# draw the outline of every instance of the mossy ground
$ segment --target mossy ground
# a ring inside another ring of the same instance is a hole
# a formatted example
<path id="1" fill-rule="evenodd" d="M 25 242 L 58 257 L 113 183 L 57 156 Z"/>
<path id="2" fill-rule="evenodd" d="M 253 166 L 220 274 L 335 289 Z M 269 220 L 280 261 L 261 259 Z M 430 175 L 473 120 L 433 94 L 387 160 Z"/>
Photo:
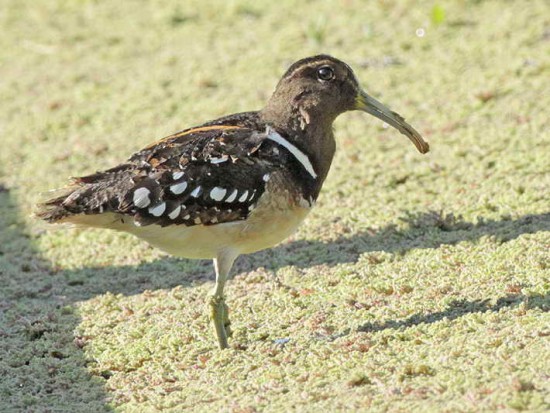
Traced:
<path id="1" fill-rule="evenodd" d="M 149 411 L 359 411 L 544 411 L 549 408 L 550 171 L 549 156 L 550 8 L 547 1 L 353 1 L 300 2 L 204 1 L 2 0 L 0 11 L 0 377 L 0 411 L 52 412 Z M 405 116 L 431 142 L 432 152 L 422 157 L 403 136 L 361 113 L 344 114 L 335 124 L 339 150 L 315 211 L 294 237 L 271 250 L 240 258 L 227 291 L 234 331 L 231 351 L 217 350 L 205 303 L 213 280 L 211 263 L 170 258 L 127 235 L 101 231 L 51 230 L 28 217 L 41 192 L 65 184 L 65 178 L 112 166 L 156 138 L 224 114 L 259 108 L 291 61 L 320 52 L 333 54 L 352 65 L 367 91 Z"/>

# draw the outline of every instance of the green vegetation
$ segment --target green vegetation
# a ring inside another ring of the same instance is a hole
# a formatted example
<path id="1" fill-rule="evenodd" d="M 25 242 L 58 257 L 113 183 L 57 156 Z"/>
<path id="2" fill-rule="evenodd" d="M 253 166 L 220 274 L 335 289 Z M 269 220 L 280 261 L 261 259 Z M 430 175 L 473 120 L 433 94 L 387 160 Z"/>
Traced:
<path id="1" fill-rule="evenodd" d="M 549 153 L 550 8 L 547 1 L 357 1 L 296 2 L 212 1 L 2 0 L 0 53 L 0 411 L 7 412 L 196 411 L 256 412 L 382 411 L 405 412 L 549 411 L 550 405 L 550 299 L 550 184 Z M 234 333 L 232 350 L 219 351 L 207 318 L 206 298 L 213 281 L 211 262 L 172 259 L 127 235 L 103 231 L 52 230 L 28 217 L 41 192 L 63 185 L 68 177 L 112 166 L 154 139 L 221 115 L 261 107 L 288 65 L 299 58 L 323 51 L 352 64 L 366 91 L 404 115 L 429 140 L 433 151 L 421 157 L 407 139 L 362 113 L 345 114 L 334 124 L 340 148 L 316 209 L 296 235 L 276 248 L 239 259 L 227 291 Z"/>

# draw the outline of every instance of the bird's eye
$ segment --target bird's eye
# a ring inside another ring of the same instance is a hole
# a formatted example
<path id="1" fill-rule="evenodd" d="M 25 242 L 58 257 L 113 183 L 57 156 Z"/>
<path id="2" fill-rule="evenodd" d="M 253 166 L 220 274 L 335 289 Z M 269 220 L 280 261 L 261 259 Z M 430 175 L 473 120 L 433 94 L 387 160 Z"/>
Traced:
<path id="1" fill-rule="evenodd" d="M 319 80 L 325 81 L 329 81 L 333 79 L 335 75 L 334 74 L 334 70 L 329 66 L 323 66 L 318 69 L 317 74 Z"/>

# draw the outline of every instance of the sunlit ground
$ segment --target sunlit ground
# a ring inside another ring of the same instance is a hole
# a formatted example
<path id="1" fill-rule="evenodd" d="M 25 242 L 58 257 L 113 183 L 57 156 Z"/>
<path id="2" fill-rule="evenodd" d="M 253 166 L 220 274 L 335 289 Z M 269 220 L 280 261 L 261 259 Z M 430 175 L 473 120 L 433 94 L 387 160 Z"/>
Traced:
<path id="1" fill-rule="evenodd" d="M 401 1 L 254 2 L 250 1 L 124 1 L 2 0 L 0 18 L 0 411 L 73 412 L 182 410 L 247 412 L 400 411 L 444 412 L 473 411 L 549 410 L 549 284 L 550 210 L 549 205 L 550 7 L 546 1 Z M 240 258 L 226 290 L 233 324 L 232 350 L 218 351 L 205 302 L 213 283 L 212 263 L 172 259 L 129 236 L 105 231 L 52 230 L 28 217 L 41 192 L 64 185 L 66 178 L 113 166 L 156 138 L 228 113 L 261 108 L 288 65 L 299 58 L 324 51 L 350 63 L 366 90 L 407 118 L 429 141 L 433 150 L 423 157 L 403 136 L 363 113 L 344 114 L 335 124 L 339 150 L 317 206 L 297 234 L 275 249 Z"/>

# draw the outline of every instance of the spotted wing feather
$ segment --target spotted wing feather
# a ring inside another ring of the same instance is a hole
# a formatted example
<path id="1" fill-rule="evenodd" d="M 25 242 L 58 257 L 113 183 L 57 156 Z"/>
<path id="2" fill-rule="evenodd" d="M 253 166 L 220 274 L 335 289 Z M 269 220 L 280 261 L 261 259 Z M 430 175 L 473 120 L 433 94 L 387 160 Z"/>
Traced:
<path id="1" fill-rule="evenodd" d="M 109 212 L 133 217 L 136 225 L 208 225 L 246 219 L 264 191 L 268 175 L 282 166 L 283 159 L 266 138 L 266 133 L 244 127 L 221 125 L 193 129 L 173 135 L 145 148 L 131 157 L 127 163 L 106 171 L 75 179 L 75 186 L 69 193 L 46 202 L 41 217 L 51 222 L 77 214 L 94 214 Z"/>

